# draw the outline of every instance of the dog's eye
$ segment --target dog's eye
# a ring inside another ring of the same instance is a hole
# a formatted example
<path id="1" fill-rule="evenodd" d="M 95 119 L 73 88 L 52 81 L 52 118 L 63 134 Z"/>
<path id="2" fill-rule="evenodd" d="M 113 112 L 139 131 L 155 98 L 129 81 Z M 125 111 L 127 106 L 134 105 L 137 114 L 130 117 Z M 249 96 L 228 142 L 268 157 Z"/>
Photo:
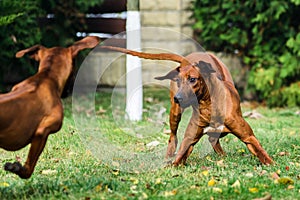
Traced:
<path id="1" fill-rule="evenodd" d="M 191 83 L 195 83 L 197 80 L 197 78 L 189 78 L 189 82 Z"/>

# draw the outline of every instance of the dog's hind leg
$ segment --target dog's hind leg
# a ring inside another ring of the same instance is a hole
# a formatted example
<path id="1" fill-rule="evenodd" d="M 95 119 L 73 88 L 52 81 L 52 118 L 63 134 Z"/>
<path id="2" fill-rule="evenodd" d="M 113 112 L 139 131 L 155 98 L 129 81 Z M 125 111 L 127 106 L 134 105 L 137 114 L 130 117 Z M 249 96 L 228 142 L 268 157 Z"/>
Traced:
<path id="1" fill-rule="evenodd" d="M 27 159 L 23 167 L 19 162 L 10 163 L 6 163 L 4 168 L 6 170 L 16 174 L 21 178 L 26 179 L 30 177 L 31 177 L 38 159 L 44 148 L 48 137 L 48 134 L 46 133 L 42 134 L 39 134 L 33 137 L 31 144 L 31 145 Z"/>
<path id="2" fill-rule="evenodd" d="M 234 135 L 235 135 L 247 145 L 247 147 L 252 154 L 258 157 L 261 162 L 262 163 L 267 165 L 273 163 L 273 161 L 267 153 L 262 147 L 261 145 L 253 133 L 252 129 L 251 128 L 247 122 L 242 118 L 238 118 L 240 119 L 235 120 L 234 126 L 232 123 L 232 126 L 228 125 Z"/>
<path id="3" fill-rule="evenodd" d="M 61 128 L 62 122 L 62 108 L 57 107 L 59 108 L 59 112 L 55 112 L 54 108 L 52 112 L 56 114 L 54 117 L 54 115 L 49 117 L 49 116 L 44 118 L 37 129 L 35 134 L 32 139 L 28 157 L 23 167 L 19 162 L 10 163 L 6 163 L 4 168 L 6 170 L 16 174 L 21 178 L 25 179 L 30 178 L 33 172 L 39 157 L 43 150 L 46 144 L 47 139 L 49 135 L 50 134 L 56 132 Z"/>

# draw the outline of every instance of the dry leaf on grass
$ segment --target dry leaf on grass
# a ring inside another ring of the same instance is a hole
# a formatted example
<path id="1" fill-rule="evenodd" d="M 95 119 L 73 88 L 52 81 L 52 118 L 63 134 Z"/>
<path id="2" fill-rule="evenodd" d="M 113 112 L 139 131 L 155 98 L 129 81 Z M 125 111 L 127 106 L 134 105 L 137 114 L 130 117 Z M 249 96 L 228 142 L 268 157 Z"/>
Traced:
<path id="1" fill-rule="evenodd" d="M 277 182 L 281 184 L 286 184 L 293 185 L 294 183 L 293 179 L 292 179 L 289 177 L 284 177 L 277 179 Z"/>
<path id="2" fill-rule="evenodd" d="M 50 175 L 58 173 L 57 172 L 57 170 L 53 170 L 49 169 L 47 170 L 42 170 L 41 174 L 46 175 Z"/>
<path id="3" fill-rule="evenodd" d="M 245 118 L 257 119 L 264 118 L 264 116 L 255 110 L 252 111 L 244 112 L 243 115 Z"/>
<path id="4" fill-rule="evenodd" d="M 214 187 L 213 190 L 213 192 L 218 193 L 222 193 L 222 189 L 218 188 L 219 187 Z"/>
<path id="5" fill-rule="evenodd" d="M 5 182 L 0 182 L 0 187 L 9 187 L 11 185 L 9 183 Z"/>
<path id="6" fill-rule="evenodd" d="M 247 189 L 249 190 L 249 192 L 253 193 L 257 193 L 259 191 L 258 188 L 255 187 Z"/>
<path id="7" fill-rule="evenodd" d="M 216 182 L 213 177 L 212 179 L 208 181 L 208 186 L 213 186 L 217 183 Z"/>
<path id="8" fill-rule="evenodd" d="M 149 148 L 152 147 L 155 147 L 159 145 L 161 143 L 158 141 L 153 141 L 145 145 Z"/>
<path id="9" fill-rule="evenodd" d="M 289 154 L 289 152 L 279 152 L 278 155 L 281 156 L 288 156 Z"/>
<path id="10" fill-rule="evenodd" d="M 241 185 L 239 180 L 236 180 L 231 186 L 235 188 L 240 188 Z"/>
<path id="11" fill-rule="evenodd" d="M 278 174 L 279 173 L 274 172 L 271 174 L 271 178 L 277 180 L 280 178 Z"/>
<path id="12" fill-rule="evenodd" d="M 222 160 L 216 161 L 217 166 L 222 167 L 223 167 L 225 166 L 223 158 Z"/>
<path id="13" fill-rule="evenodd" d="M 208 176 L 209 172 L 208 170 L 205 170 L 200 173 L 204 175 L 204 176 Z"/>
<path id="14" fill-rule="evenodd" d="M 175 189 L 171 191 L 165 191 L 164 196 L 166 197 L 173 196 L 177 194 L 177 189 Z"/>
<path id="15" fill-rule="evenodd" d="M 271 194 L 267 194 L 266 196 L 259 198 L 252 199 L 255 200 L 271 200 L 272 199 L 272 195 Z"/>
<path id="16" fill-rule="evenodd" d="M 136 178 L 131 177 L 130 180 L 133 184 L 137 185 L 139 182 L 140 181 Z"/>

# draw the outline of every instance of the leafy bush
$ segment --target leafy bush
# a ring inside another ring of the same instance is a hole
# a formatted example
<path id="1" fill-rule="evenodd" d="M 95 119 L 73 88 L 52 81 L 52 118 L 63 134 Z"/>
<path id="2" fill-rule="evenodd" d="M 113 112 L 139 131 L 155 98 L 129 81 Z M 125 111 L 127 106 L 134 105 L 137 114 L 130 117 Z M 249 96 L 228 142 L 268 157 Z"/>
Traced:
<path id="1" fill-rule="evenodd" d="M 0 90 L 4 91 L 9 89 L 9 85 L 13 84 L 35 73 L 37 67 L 35 62 L 27 59 L 15 59 L 15 53 L 20 50 L 40 43 L 46 46 L 65 46 L 70 44 L 77 40 L 76 35 L 76 31 L 82 31 L 85 26 L 84 21 L 85 13 L 89 7 L 101 4 L 104 0 L 93 0 L 89 1 L 79 0 L 75 1 L 51 0 L 0 0 L 0 26 L 1 30 L 0 35 L 0 45 L 2 49 L 0 53 Z M 55 14 L 54 22 L 52 23 L 43 24 L 43 22 L 39 22 L 40 18 L 44 18 L 48 14 Z"/>
<path id="2" fill-rule="evenodd" d="M 34 71 L 34 67 L 31 67 L 31 63 L 26 63 L 26 61 L 14 58 L 17 51 L 26 47 L 31 46 L 39 42 L 41 38 L 41 34 L 37 25 L 36 20 L 37 15 L 41 12 L 38 7 L 38 3 L 34 0 L 23 1 L 9 0 L 0 0 L 0 25 L 1 29 L 0 36 L 0 45 L 2 49 L 0 53 L 0 82 L 3 82 L 4 78 L 8 79 L 12 77 L 13 71 L 19 71 L 16 78 L 14 74 L 14 79 L 19 79 L 23 78 L 23 74 L 32 74 Z"/>
<path id="3" fill-rule="evenodd" d="M 239 55 L 244 65 L 251 66 L 248 80 L 248 87 L 257 94 L 258 100 L 264 100 L 270 106 L 300 106 L 300 92 L 299 88 L 300 62 L 300 24 L 299 20 L 300 16 L 300 0 L 276 1 L 272 0 L 254 1 L 249 0 L 241 1 L 227 1 L 217 0 L 213 1 L 205 0 L 196 0 L 194 3 L 194 17 L 196 21 L 194 28 L 199 40 L 207 50 L 222 51 Z"/>

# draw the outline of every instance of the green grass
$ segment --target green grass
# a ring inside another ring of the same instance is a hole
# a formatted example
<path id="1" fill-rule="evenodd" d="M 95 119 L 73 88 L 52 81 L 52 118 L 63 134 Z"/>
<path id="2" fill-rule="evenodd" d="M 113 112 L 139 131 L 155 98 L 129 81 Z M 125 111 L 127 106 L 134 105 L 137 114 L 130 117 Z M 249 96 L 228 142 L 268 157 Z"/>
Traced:
<path id="1" fill-rule="evenodd" d="M 111 103 L 111 93 L 105 92 L 97 93 L 95 97 L 95 106 L 96 115 L 92 115 L 95 108 L 85 104 L 85 100 L 94 99 L 92 95 L 87 95 L 74 110 L 78 111 L 76 124 L 72 116 L 71 98 L 64 99 L 65 111 L 64 127 L 58 133 L 51 135 L 35 169 L 33 176 L 27 180 L 23 180 L 11 173 L 0 169 L 0 199 L 162 199 L 252 199 L 261 197 L 271 194 L 273 199 L 300 199 L 300 134 L 299 130 L 300 118 L 294 114 L 297 109 L 268 109 L 264 107 L 259 107 L 255 109 L 266 117 L 259 119 L 247 119 L 264 148 L 277 163 L 272 166 L 262 166 L 256 157 L 252 157 L 244 144 L 231 135 L 221 139 L 221 143 L 228 156 L 222 157 L 215 154 L 207 143 L 207 138 L 203 137 L 188 160 L 187 165 L 178 167 L 163 167 L 163 156 L 167 143 L 168 135 L 164 133 L 168 128 L 168 120 L 169 102 L 167 90 L 152 88 L 145 91 L 145 116 L 142 122 L 130 123 L 123 116 L 122 105 L 123 94 L 119 93 L 114 96 L 116 102 Z M 28 147 L 16 152 L 8 152 L 0 149 L 0 161 L 1 165 L 8 161 L 14 161 L 16 156 L 25 161 L 28 151 Z M 178 133 L 181 138 L 189 118 L 190 110 L 184 114 Z M 288 176 L 287 183 L 278 183 L 272 177 L 272 173 L 278 173 L 281 178 Z M 155 147 L 149 148 L 145 145 L 154 140 L 161 143 Z M 160 116 L 156 114 L 165 107 L 167 112 Z M 243 111 L 248 111 L 251 107 L 243 107 Z M 239 183 L 239 187 L 232 187 L 234 183 Z"/>

